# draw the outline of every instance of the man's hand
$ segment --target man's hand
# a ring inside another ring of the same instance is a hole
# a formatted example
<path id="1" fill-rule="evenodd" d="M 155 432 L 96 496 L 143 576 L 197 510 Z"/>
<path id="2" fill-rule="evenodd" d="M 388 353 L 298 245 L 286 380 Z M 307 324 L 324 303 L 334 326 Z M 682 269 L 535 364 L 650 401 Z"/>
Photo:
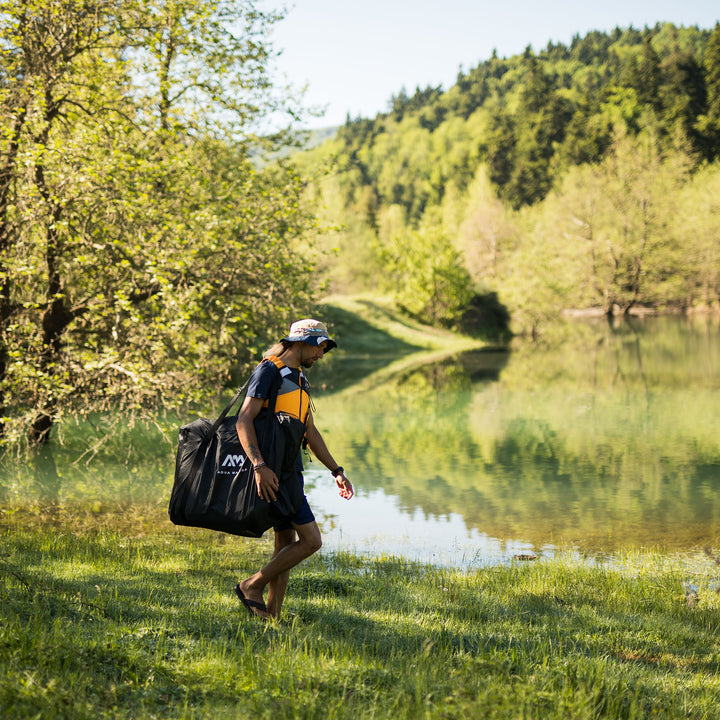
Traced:
<path id="1" fill-rule="evenodd" d="M 259 497 L 268 502 L 274 502 L 277 498 L 276 493 L 279 487 L 279 480 L 273 471 L 268 466 L 263 466 L 254 472 L 256 485 Z"/>
<path id="2" fill-rule="evenodd" d="M 352 498 L 354 494 L 353 488 L 350 482 L 345 475 L 344 472 L 340 473 L 334 478 L 339 491 L 340 496 L 348 500 Z"/>

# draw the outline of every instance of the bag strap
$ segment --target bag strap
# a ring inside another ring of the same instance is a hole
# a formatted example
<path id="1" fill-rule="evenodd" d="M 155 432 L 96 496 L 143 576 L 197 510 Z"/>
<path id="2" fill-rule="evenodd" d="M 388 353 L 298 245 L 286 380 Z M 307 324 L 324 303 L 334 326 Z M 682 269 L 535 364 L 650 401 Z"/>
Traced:
<path id="1" fill-rule="evenodd" d="M 272 388 L 267 400 L 268 400 L 268 408 L 272 411 L 274 411 L 278 393 L 282 384 L 283 379 L 292 373 L 291 369 L 285 365 L 279 357 L 273 355 L 269 355 L 265 359 L 274 364 L 278 370 L 279 374 L 278 376 L 279 380 Z"/>
<path id="2" fill-rule="evenodd" d="M 250 379 L 249 377 L 242 386 L 238 390 L 233 398 L 214 422 L 210 435 L 211 438 L 215 433 L 223 421 L 234 404 L 240 399 L 248 384 Z"/>
<path id="3" fill-rule="evenodd" d="M 217 430 L 233 406 L 242 396 L 252 376 L 252 374 L 238 390 L 234 396 L 213 424 L 210 436 L 214 435 Z M 280 372 L 281 377 L 282 375 L 282 369 L 287 368 L 283 362 L 277 357 L 272 355 L 265 358 L 274 364 Z M 274 407 L 276 396 L 277 398 L 277 387 L 272 396 L 272 406 Z M 257 367 L 259 367 L 262 363 L 261 361 Z"/>

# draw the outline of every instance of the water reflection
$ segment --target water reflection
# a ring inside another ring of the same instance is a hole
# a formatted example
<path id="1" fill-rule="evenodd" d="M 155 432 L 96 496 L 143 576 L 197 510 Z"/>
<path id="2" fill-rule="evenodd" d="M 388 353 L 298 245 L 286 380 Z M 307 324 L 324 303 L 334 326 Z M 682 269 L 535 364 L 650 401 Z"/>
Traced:
<path id="1" fill-rule="evenodd" d="M 308 497 L 318 516 L 323 532 L 323 546 L 337 552 L 344 551 L 367 556 L 393 556 L 448 567 L 467 569 L 509 563 L 521 556 L 536 554 L 533 544 L 519 540 L 495 538 L 468 526 L 461 514 L 428 515 L 419 508 L 404 507 L 397 496 L 386 495 L 383 490 L 375 490 L 366 494 L 362 491 L 349 503 L 339 498 L 325 473 L 311 470 L 308 474 Z M 539 557 L 554 556 L 555 547 L 548 545 L 541 547 Z"/>
<path id="2" fill-rule="evenodd" d="M 407 549 L 429 543 L 443 551 L 458 542 L 470 557 L 476 547 L 493 557 L 514 555 L 514 543 L 539 553 L 556 546 L 570 546 L 589 553 L 611 552 L 641 546 L 684 549 L 717 541 L 720 527 L 720 432 L 720 359 L 717 321 L 656 318 L 627 323 L 584 323 L 567 326 L 561 342 L 549 349 L 531 345 L 517 346 L 510 355 L 472 354 L 404 372 L 373 387 L 327 395 L 317 399 L 319 423 L 361 491 L 374 501 L 363 515 L 373 519 L 382 515 L 381 501 L 397 508 L 383 544 L 376 533 L 371 544 L 380 550 L 398 544 L 391 538 L 404 537 Z M 351 521 L 349 508 L 337 517 L 338 526 Z M 419 517 L 432 518 L 423 525 Z"/>
<path id="3" fill-rule="evenodd" d="M 326 548 L 402 556 L 461 567 L 507 562 L 519 554 L 549 555 L 566 546 L 591 556 L 642 546 L 680 551 L 720 541 L 720 336 L 717 319 L 652 318 L 625 323 L 587 322 L 566 324 L 551 346 L 517 344 L 510 352 L 472 352 L 423 364 L 406 363 L 367 375 L 367 365 L 340 356 L 332 366 L 312 368 L 313 387 L 328 389 L 316 393 L 317 421 L 335 456 L 345 466 L 358 492 L 350 503 L 338 499 L 331 478 L 311 464 L 307 479 L 311 503 L 322 521 Z M 104 432 L 101 424 L 69 433 L 64 446 L 43 451 L 10 471 L 7 460 L 0 470 L 0 502 L 11 502 L 37 497 L 55 502 L 102 501 L 166 503 L 172 484 L 176 430 L 183 420 L 159 420 L 156 427 L 139 429 L 109 441 L 89 465 L 76 460 Z"/>

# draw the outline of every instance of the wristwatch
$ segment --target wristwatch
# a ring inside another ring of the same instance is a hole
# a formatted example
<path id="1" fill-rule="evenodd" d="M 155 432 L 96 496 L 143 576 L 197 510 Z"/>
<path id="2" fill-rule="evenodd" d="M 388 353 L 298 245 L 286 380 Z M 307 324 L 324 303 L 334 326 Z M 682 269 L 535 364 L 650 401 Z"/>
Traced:
<path id="1" fill-rule="evenodd" d="M 337 477 L 339 475 L 344 473 L 344 468 L 341 466 L 339 466 L 330 472 L 333 477 Z"/>

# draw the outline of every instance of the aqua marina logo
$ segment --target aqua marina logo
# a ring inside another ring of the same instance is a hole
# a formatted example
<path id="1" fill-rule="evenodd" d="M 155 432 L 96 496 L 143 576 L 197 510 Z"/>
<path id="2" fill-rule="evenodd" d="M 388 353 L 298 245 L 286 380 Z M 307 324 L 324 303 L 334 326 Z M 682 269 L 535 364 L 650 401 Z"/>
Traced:
<path id="1" fill-rule="evenodd" d="M 236 468 L 241 467 L 245 460 L 245 456 L 241 454 L 237 454 L 227 453 L 220 466 L 223 468 L 229 467 L 230 468 Z"/>

